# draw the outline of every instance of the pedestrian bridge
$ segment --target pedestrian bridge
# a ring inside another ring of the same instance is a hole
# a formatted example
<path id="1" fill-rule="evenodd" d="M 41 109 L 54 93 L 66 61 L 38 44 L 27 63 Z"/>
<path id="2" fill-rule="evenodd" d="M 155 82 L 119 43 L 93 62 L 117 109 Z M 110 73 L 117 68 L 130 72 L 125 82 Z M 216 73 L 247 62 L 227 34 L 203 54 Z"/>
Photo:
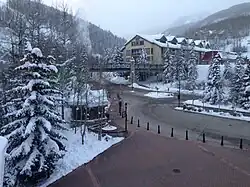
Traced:
<path id="1" fill-rule="evenodd" d="M 92 72 L 120 72 L 131 71 L 132 67 L 131 63 L 108 63 L 104 64 L 89 64 L 89 71 Z M 146 72 L 163 72 L 164 70 L 164 65 L 162 64 L 133 64 L 135 71 Z"/>

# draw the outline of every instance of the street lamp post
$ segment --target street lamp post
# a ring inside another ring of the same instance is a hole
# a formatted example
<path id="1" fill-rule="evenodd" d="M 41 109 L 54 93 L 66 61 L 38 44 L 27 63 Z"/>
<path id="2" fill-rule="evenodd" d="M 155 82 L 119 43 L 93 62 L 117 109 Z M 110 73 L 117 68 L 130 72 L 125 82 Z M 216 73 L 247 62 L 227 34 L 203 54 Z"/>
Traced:
<path id="1" fill-rule="evenodd" d="M 133 83 L 134 85 L 134 81 L 135 67 L 135 62 L 134 58 L 131 58 L 131 79 L 132 87 L 132 91 L 134 90 L 134 86 Z"/>

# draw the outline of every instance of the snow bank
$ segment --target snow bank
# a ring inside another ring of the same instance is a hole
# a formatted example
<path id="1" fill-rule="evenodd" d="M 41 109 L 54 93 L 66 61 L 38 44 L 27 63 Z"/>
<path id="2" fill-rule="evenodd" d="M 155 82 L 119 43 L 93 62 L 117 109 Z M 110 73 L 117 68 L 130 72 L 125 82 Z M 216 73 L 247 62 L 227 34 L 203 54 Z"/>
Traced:
<path id="1" fill-rule="evenodd" d="M 40 185 L 40 187 L 45 187 L 66 175 L 71 172 L 78 167 L 90 161 L 98 155 L 113 145 L 123 140 L 125 138 L 113 138 L 109 136 L 105 136 L 101 141 L 98 141 L 98 135 L 93 133 L 87 132 L 85 138 L 85 143 L 86 144 L 82 145 L 81 140 L 81 135 L 79 130 L 76 135 L 72 130 L 66 133 L 67 140 L 69 141 L 65 141 L 67 151 L 63 159 L 59 160 L 54 172 L 51 176 L 44 184 Z"/>
<path id="2" fill-rule="evenodd" d="M 116 73 L 105 73 L 104 76 L 105 79 L 110 82 L 114 84 L 118 84 L 127 85 L 129 84 L 129 80 L 128 80 L 123 77 L 118 76 Z"/>
<path id="3" fill-rule="evenodd" d="M 215 112 L 211 110 L 207 111 L 204 110 L 199 112 L 200 111 L 186 110 L 182 110 L 184 109 L 180 107 L 176 107 L 175 110 L 185 111 L 195 113 L 208 115 L 213 116 L 224 118 L 231 119 L 246 121 L 250 121 L 250 117 L 244 116 L 243 115 L 239 116 L 234 116 L 228 113 L 224 112 Z"/>
<path id="4" fill-rule="evenodd" d="M 109 131 L 113 131 L 117 129 L 117 127 L 109 125 L 107 126 L 102 128 L 102 130 Z"/>
<path id="5" fill-rule="evenodd" d="M 124 78 L 125 77 L 113 76 L 115 77 L 111 77 L 109 81 L 112 83 L 116 84 L 120 84 L 125 85 L 129 84 L 129 81 Z"/>
<path id="6" fill-rule="evenodd" d="M 38 48 L 33 48 L 31 52 L 31 53 L 36 55 L 38 57 L 43 57 L 43 55 L 40 49 Z"/>
<path id="7" fill-rule="evenodd" d="M 7 144 L 8 142 L 6 138 L 0 136 L 0 149 L 1 153 L 0 158 L 0 187 L 4 186 L 3 185 L 4 168 L 5 160 L 5 155 Z"/>
<path id="8" fill-rule="evenodd" d="M 153 92 L 148 92 L 150 93 L 143 95 L 145 96 L 153 98 L 173 98 L 174 97 L 173 94 L 169 93 L 165 93 Z"/>
<path id="9" fill-rule="evenodd" d="M 214 108 L 218 109 L 218 108 L 226 110 L 232 111 L 234 110 L 232 105 L 212 105 L 208 103 L 204 103 L 203 105 L 203 102 L 200 100 L 188 100 L 184 102 L 185 104 L 192 105 L 196 106 L 203 107 L 204 104 L 204 107 Z M 235 110 L 241 112 L 250 113 L 250 110 L 245 110 L 241 108 L 235 108 Z"/>
<path id="10" fill-rule="evenodd" d="M 145 85 L 146 86 L 142 86 L 136 83 L 134 83 L 131 85 L 129 85 L 129 88 L 130 86 L 131 88 L 133 84 L 133 89 L 134 88 L 146 90 L 153 91 L 155 90 L 156 92 L 157 90 L 149 87 Z"/>
<path id="11" fill-rule="evenodd" d="M 156 93 L 157 89 L 155 88 L 158 88 L 158 91 L 165 92 L 177 93 L 178 92 L 178 88 L 173 84 L 174 85 L 169 84 L 165 84 L 161 82 L 159 83 L 157 83 L 143 84 L 147 87 L 140 86 L 137 84 L 134 85 L 135 88 L 144 89 L 144 90 L 155 91 Z M 189 95 L 193 95 L 202 96 L 204 91 L 205 90 L 196 90 L 192 91 L 181 89 L 181 94 Z"/>

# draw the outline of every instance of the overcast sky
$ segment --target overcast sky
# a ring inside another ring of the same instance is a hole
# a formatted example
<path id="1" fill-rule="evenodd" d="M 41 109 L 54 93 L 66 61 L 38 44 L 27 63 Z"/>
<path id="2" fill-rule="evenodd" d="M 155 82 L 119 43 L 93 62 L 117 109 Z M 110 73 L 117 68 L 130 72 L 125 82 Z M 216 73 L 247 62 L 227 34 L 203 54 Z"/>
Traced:
<path id="1" fill-rule="evenodd" d="M 212 13 L 222 9 L 224 9 L 236 4 L 244 2 L 250 2 L 250 0 L 64 0 L 75 10 L 79 10 L 82 17 L 103 28 L 109 30 L 114 33 L 120 36 L 127 36 L 136 33 L 144 31 L 151 30 L 155 28 L 161 28 L 166 26 L 170 24 L 174 21 L 179 17 L 192 15 L 199 14 L 203 12 L 207 12 Z M 43 0 L 50 6 L 54 0 Z"/>

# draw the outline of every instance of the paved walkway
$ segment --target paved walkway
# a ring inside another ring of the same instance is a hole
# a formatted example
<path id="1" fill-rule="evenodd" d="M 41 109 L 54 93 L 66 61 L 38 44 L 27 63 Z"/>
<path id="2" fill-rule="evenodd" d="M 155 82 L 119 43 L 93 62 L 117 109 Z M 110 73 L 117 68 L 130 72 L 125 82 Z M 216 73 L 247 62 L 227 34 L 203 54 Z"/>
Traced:
<path id="1" fill-rule="evenodd" d="M 250 153 L 247 151 L 227 148 L 223 148 L 200 143 L 196 141 L 185 141 L 167 138 L 147 131 L 141 128 L 140 130 L 136 129 L 134 124 L 134 128 L 129 128 L 131 132 L 129 137 L 123 141 L 113 146 L 102 154 L 98 156 L 92 161 L 86 165 L 82 166 L 48 187 L 128 187 L 182 187 L 184 186 L 193 187 L 250 187 Z M 114 120 L 119 123 L 124 124 L 124 119 L 114 115 Z M 113 103 L 112 112 L 116 113 L 117 109 L 114 101 Z"/>
<path id="2" fill-rule="evenodd" d="M 86 166 L 82 166 L 76 170 L 52 185 L 50 187 L 118 187 L 181 187 L 185 186 L 200 187 L 212 187 L 216 186 L 221 187 L 249 187 L 250 181 L 250 165 L 248 153 L 240 150 L 235 150 L 224 148 L 212 147 L 192 142 L 169 139 L 150 133 L 138 131 L 134 133 L 124 141 L 114 146 L 92 161 Z"/>

